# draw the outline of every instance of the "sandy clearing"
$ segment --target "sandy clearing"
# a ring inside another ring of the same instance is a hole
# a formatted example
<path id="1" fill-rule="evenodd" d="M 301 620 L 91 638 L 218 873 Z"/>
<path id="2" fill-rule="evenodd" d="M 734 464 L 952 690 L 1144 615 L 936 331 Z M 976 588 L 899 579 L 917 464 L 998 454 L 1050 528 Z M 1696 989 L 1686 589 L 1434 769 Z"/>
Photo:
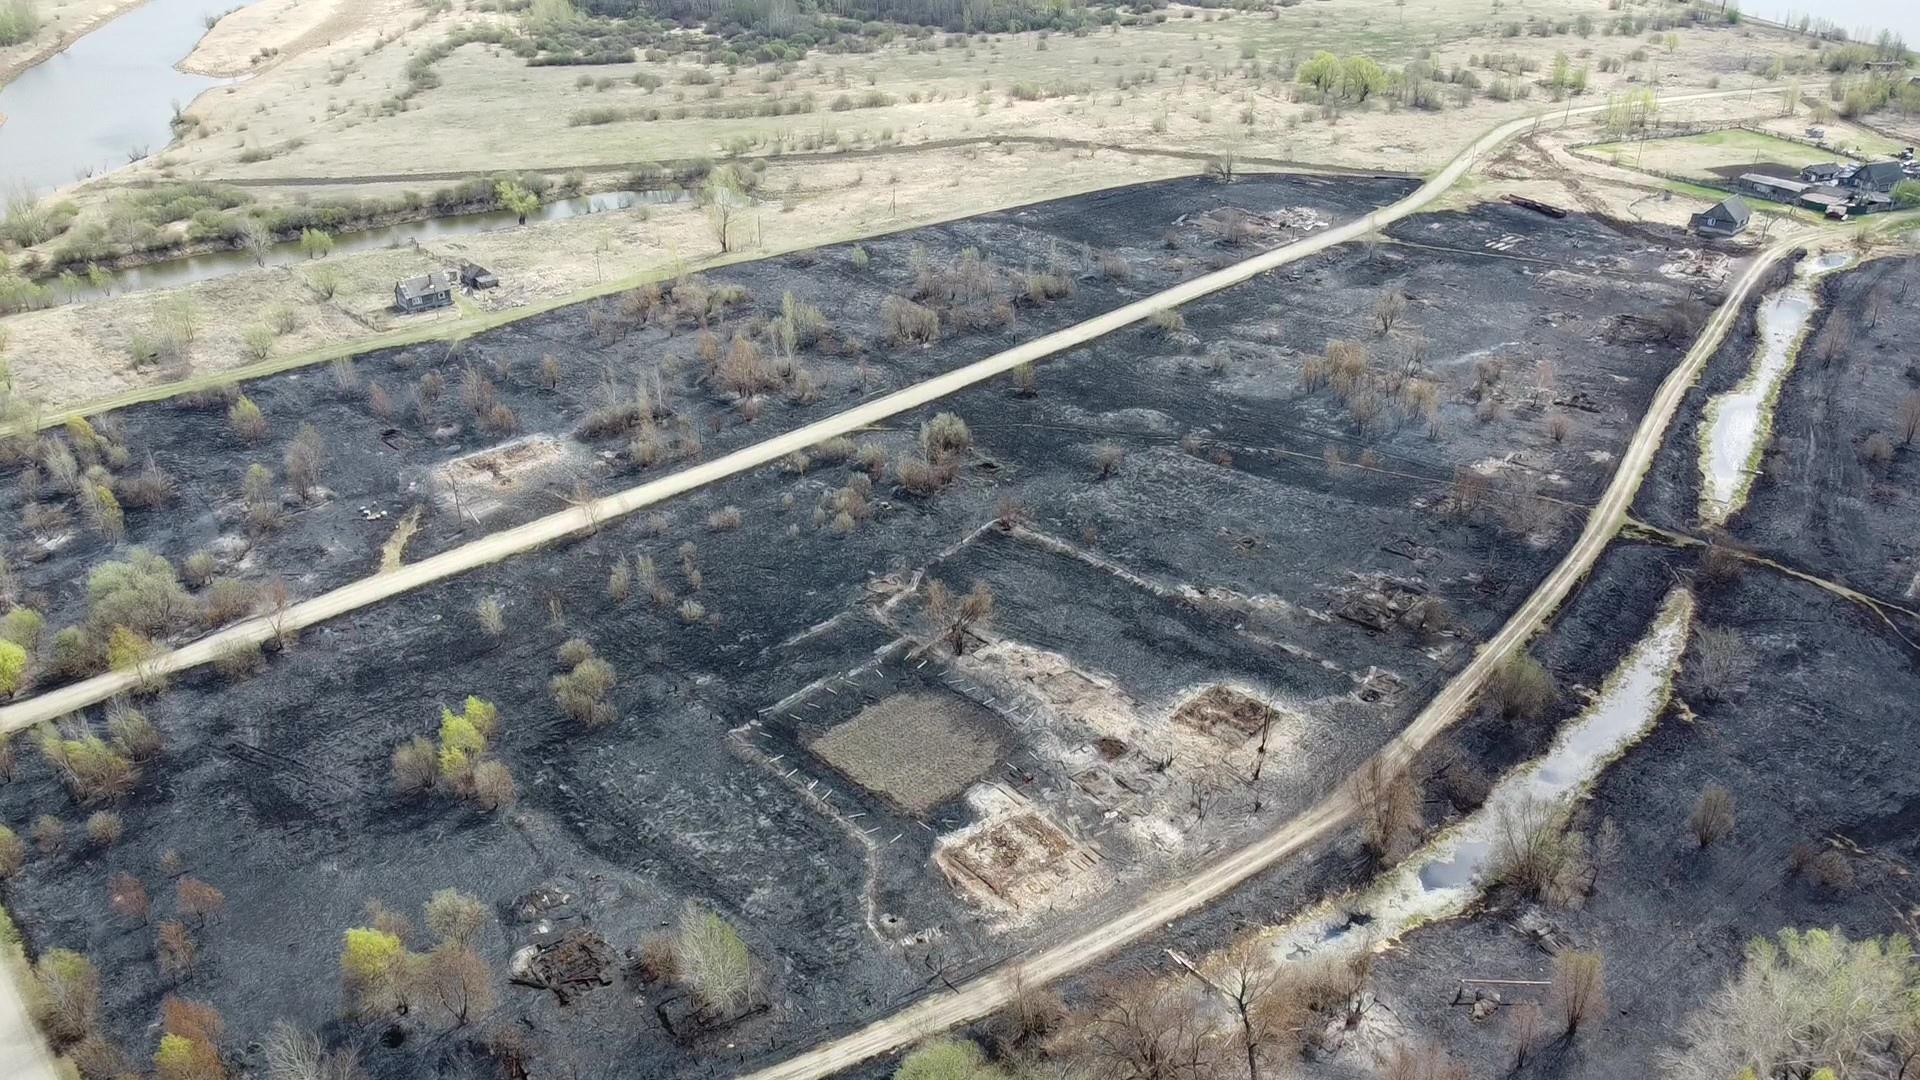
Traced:
<path id="1" fill-rule="evenodd" d="M 312 49 L 325 47 L 355 29 L 389 13 L 398 6 L 378 0 L 262 0 L 224 15 L 177 66 L 180 71 L 222 78 L 257 74 Z"/>

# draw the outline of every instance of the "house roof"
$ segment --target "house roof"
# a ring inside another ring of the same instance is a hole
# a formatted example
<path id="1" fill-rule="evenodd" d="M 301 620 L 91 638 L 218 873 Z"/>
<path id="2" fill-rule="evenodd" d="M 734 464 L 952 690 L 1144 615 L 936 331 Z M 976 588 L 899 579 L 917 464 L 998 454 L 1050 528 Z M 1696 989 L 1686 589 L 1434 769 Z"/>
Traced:
<path id="1" fill-rule="evenodd" d="M 435 271 L 427 274 L 396 281 L 396 293 L 407 299 L 416 299 L 427 294 L 450 291 L 454 287 L 456 276 L 452 271 Z"/>
<path id="2" fill-rule="evenodd" d="M 1753 186 L 1779 189 L 1797 193 L 1805 191 L 1810 185 L 1802 181 L 1759 173 L 1748 173 L 1739 177 L 1740 182 Z"/>
<path id="3" fill-rule="evenodd" d="M 1904 167 L 1902 162 L 1890 160 L 1861 165 L 1854 174 L 1855 179 L 1865 182 L 1895 182 L 1904 177 Z"/>
<path id="4" fill-rule="evenodd" d="M 1850 193 L 1835 193 L 1826 190 L 1816 189 L 1803 194 L 1800 198 L 1800 202 L 1812 206 L 1845 206 L 1850 204 L 1852 198 Z"/>
<path id="5" fill-rule="evenodd" d="M 1747 203 L 1738 196 L 1731 196 L 1715 206 L 1711 212 L 1714 216 L 1728 219 L 1737 224 L 1744 225 L 1750 220 L 1751 211 Z"/>

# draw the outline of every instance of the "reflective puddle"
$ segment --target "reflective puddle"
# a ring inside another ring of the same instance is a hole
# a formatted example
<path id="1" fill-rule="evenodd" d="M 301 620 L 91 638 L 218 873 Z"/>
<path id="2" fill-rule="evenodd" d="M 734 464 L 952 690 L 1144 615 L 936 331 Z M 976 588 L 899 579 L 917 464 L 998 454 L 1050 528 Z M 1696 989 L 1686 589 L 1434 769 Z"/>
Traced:
<path id="1" fill-rule="evenodd" d="M 1759 346 L 1747 375 L 1735 388 L 1712 399 L 1706 408 L 1706 422 L 1701 437 L 1701 497 L 1698 515 L 1702 525 L 1722 525 L 1744 505 L 1770 428 L 1773 406 L 1792 365 L 1809 320 L 1817 305 L 1813 279 L 1851 263 L 1851 257 L 1842 253 L 1829 253 L 1804 261 L 1791 283 L 1765 297 L 1758 309 Z"/>

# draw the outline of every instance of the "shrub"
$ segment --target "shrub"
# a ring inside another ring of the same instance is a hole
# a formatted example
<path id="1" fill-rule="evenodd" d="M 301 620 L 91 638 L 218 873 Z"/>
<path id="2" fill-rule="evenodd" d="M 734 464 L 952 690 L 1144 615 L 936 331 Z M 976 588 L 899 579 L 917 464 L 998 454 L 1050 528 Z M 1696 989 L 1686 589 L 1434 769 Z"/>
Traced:
<path id="1" fill-rule="evenodd" d="M 131 791 L 138 779 L 138 771 L 125 754 L 109 745 L 98 736 L 88 733 L 75 738 L 64 738 L 48 729 L 41 734 L 40 749 L 78 802 L 89 803 L 115 799 Z"/>
<path id="2" fill-rule="evenodd" d="M 1912 1070 L 1912 1036 L 1888 1038 L 1888 1031 L 1911 1031 L 1913 1003 L 1920 990 L 1920 966 L 1907 940 L 1895 937 L 1850 941 L 1837 930 L 1785 930 L 1775 939 L 1757 938 L 1748 945 L 1743 970 L 1688 1017 L 1679 1030 L 1682 1047 L 1660 1054 L 1659 1075 L 1670 1080 L 1722 1080 L 1755 1076 L 1832 1077 L 1837 1069 L 1856 1077 L 1894 1077 Z"/>
<path id="3" fill-rule="evenodd" d="M 963 1039 L 943 1038 L 927 1042 L 906 1055 L 893 1074 L 893 1080 L 991 1080 L 1003 1074 L 988 1064 L 978 1044 Z"/>
<path id="4" fill-rule="evenodd" d="M 10 696 L 20 689 L 25 681 L 28 657 L 27 651 L 19 645 L 10 640 L 0 639 L 0 697 Z"/>
<path id="5" fill-rule="evenodd" d="M 210 585 L 203 599 L 203 620 L 209 628 L 218 627 L 245 618 L 253 612 L 258 596 L 258 589 L 250 583 L 230 578 L 216 578 Z"/>
<path id="6" fill-rule="evenodd" d="M 512 803 L 516 795 L 516 787 L 510 772 L 504 764 L 493 758 L 486 758 L 474 766 L 472 773 L 472 800 L 482 808 L 490 812 Z"/>
<path id="7" fill-rule="evenodd" d="M 391 758 L 391 775 L 395 793 L 404 797 L 416 797 L 431 792 L 438 780 L 438 753 L 432 741 L 422 735 L 417 735 L 394 749 Z"/>
<path id="8" fill-rule="evenodd" d="M 1489 682 L 1489 690 L 1503 717 L 1512 720 L 1539 720 L 1555 702 L 1558 691 L 1552 676 L 1540 662 L 1530 656 L 1520 654 L 1509 658 L 1494 674 Z"/>
<path id="9" fill-rule="evenodd" d="M 1551 995 L 1563 1024 L 1563 1030 L 1569 1036 L 1575 1034 L 1582 1023 L 1599 1016 L 1606 1008 L 1603 959 L 1599 953 L 1568 950 L 1555 955 L 1551 985 Z"/>
<path id="10" fill-rule="evenodd" d="M 44 618 L 39 612 L 30 607 L 21 606 L 11 609 L 0 621 L 0 639 L 17 645 L 29 652 L 37 648 L 43 634 Z"/>
<path id="11" fill-rule="evenodd" d="M 141 712 L 122 699 L 116 699 L 109 704 L 107 712 L 109 735 L 118 751 L 135 761 L 151 760 L 159 755 L 163 745 L 161 736 L 156 726 Z"/>
<path id="12" fill-rule="evenodd" d="M 1184 318 L 1178 310 L 1171 308 L 1161 308 L 1148 315 L 1148 322 L 1153 329 L 1164 335 L 1177 334 L 1185 329 Z"/>
<path id="13" fill-rule="evenodd" d="M 556 658 L 561 665 L 570 668 L 596 655 L 593 646 L 583 638 L 572 638 L 562 644 L 556 652 Z"/>
<path id="14" fill-rule="evenodd" d="M 369 1016 L 381 1015 L 392 1010 L 408 954 L 398 936 L 385 930 L 359 927 L 344 931 L 340 964 L 343 988 L 350 1003 L 359 1014 Z"/>
<path id="15" fill-rule="evenodd" d="M 439 941 L 470 945 L 481 931 L 491 920 L 491 916 L 484 904 L 470 895 L 449 888 L 435 891 L 423 907 L 425 924 Z"/>
<path id="16" fill-rule="evenodd" d="M 61 628 L 52 638 L 50 665 L 55 672 L 67 676 L 81 676 L 97 668 L 101 660 L 97 646 L 84 629 L 78 626 Z"/>
<path id="17" fill-rule="evenodd" d="M 0 880 L 8 879 L 19 871 L 24 863 L 25 855 L 25 843 L 12 829 L 4 825 L 0 825 Z"/>
<path id="18" fill-rule="evenodd" d="M 293 442 L 288 445 L 283 456 L 283 471 L 295 494 L 304 501 L 309 499 L 318 483 L 321 467 L 324 462 L 324 439 L 312 424 L 303 422 Z"/>
<path id="19" fill-rule="evenodd" d="M 200 550 L 192 553 L 182 562 L 181 575 L 189 586 L 197 588 L 205 585 L 216 573 L 218 565 L 216 558 L 210 551 Z"/>
<path id="20" fill-rule="evenodd" d="M 1703 849 L 1731 834 L 1735 823 L 1734 800 L 1730 791 L 1719 785 L 1708 785 L 1702 792 L 1689 815 L 1687 826 L 1698 847 Z"/>
<path id="21" fill-rule="evenodd" d="M 1556 905 L 1572 903 L 1586 886 L 1590 864 L 1582 837 L 1563 828 L 1557 804 L 1529 799 L 1519 805 L 1500 808 L 1489 867 L 1489 880 L 1514 889 L 1525 897 Z"/>
<path id="22" fill-rule="evenodd" d="M 176 883 L 176 904 L 180 913 L 202 923 L 224 909 L 224 895 L 219 889 L 201 880 L 189 876 L 180 878 Z"/>
<path id="23" fill-rule="evenodd" d="M 197 946 L 190 932 L 184 924 L 178 921 L 169 920 L 161 923 L 155 928 L 155 957 L 157 966 L 163 975 L 172 978 L 182 978 L 191 971 L 197 954 Z"/>
<path id="24" fill-rule="evenodd" d="M 97 848 L 107 848 L 118 842 L 124 832 L 124 822 L 119 814 L 106 810 L 100 810 L 89 816 L 85 827 L 88 843 Z"/>
<path id="25" fill-rule="evenodd" d="M 145 635 L 164 634 L 182 625 L 192 607 L 191 599 L 179 584 L 172 566 L 165 557 L 137 547 L 130 550 L 126 561 L 104 563 L 88 574 L 87 585 L 90 622 L 101 628 L 124 627 Z"/>
<path id="26" fill-rule="evenodd" d="M 708 516 L 707 527 L 713 531 L 726 531 L 739 528 L 742 523 L 742 513 L 736 506 L 728 506 Z"/>
<path id="27" fill-rule="evenodd" d="M 928 344 L 938 340 L 940 333 L 940 319 L 935 311 L 903 297 L 890 295 L 882 302 L 881 317 L 889 338 L 895 344 Z"/>
<path id="28" fill-rule="evenodd" d="M 259 407 L 249 398 L 243 394 L 229 407 L 228 414 L 229 426 L 236 436 L 249 443 L 256 443 L 268 433 L 268 423 Z"/>
<path id="29" fill-rule="evenodd" d="M 963 453 L 971 446 L 971 435 L 968 426 L 958 415 L 943 411 L 921 425 L 919 436 L 921 447 L 930 460 Z"/>
<path id="30" fill-rule="evenodd" d="M 36 818 L 29 830 L 29 835 L 33 840 L 35 848 L 43 855 L 51 855 L 59 851 L 65 840 L 65 823 L 57 816 L 43 814 Z"/>
<path id="31" fill-rule="evenodd" d="M 476 605 L 475 614 L 483 630 L 489 637 L 497 639 L 503 635 L 505 628 L 504 612 L 501 604 L 497 598 L 489 596 L 480 599 Z"/>
<path id="32" fill-rule="evenodd" d="M 84 955 L 70 950 L 57 948 L 48 950 L 35 965 L 34 974 L 41 996 L 39 1019 L 55 1041 L 64 1042 L 78 1040 L 92 1030 L 99 1006 L 99 975 L 93 964 Z"/>
<path id="33" fill-rule="evenodd" d="M 555 676 L 550 680 L 550 690 L 556 702 L 569 717 L 589 728 L 598 728 L 615 720 L 613 708 L 605 699 L 615 682 L 615 674 L 611 664 L 596 656 L 588 656 L 576 662 L 568 673 Z"/>
<path id="34" fill-rule="evenodd" d="M 750 954 L 738 931 L 719 914 L 690 903 L 682 915 L 674 942 L 675 965 L 702 1005 L 711 1012 L 724 1017 L 736 1014 L 750 1002 L 752 995 L 752 970 Z"/>
<path id="35" fill-rule="evenodd" d="M 110 876 L 107 883 L 109 908 L 117 917 L 143 925 L 147 922 L 150 907 L 150 899 L 146 889 L 139 879 L 122 870 Z"/>

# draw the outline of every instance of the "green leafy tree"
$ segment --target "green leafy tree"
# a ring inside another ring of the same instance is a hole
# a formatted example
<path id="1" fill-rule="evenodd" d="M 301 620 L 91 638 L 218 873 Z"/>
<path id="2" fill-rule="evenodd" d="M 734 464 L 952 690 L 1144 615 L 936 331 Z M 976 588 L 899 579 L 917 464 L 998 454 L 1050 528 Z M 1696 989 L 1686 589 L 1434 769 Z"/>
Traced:
<path id="1" fill-rule="evenodd" d="M 332 252 L 335 245 L 334 237 L 325 231 L 311 228 L 306 228 L 301 231 L 299 242 L 300 250 L 310 259 L 323 258 Z"/>
<path id="2" fill-rule="evenodd" d="M 524 225 L 528 216 L 540 207 L 540 198 L 518 182 L 510 181 L 499 181 L 495 187 L 495 198 L 502 207 L 516 215 L 518 223 Z"/>
<path id="3" fill-rule="evenodd" d="M 1299 67 L 1296 78 L 1299 82 L 1312 87 L 1324 95 L 1331 93 L 1340 82 L 1342 75 L 1342 63 L 1335 54 L 1321 50 Z"/>
<path id="4" fill-rule="evenodd" d="M 396 1010 L 403 1003 L 406 978 L 410 955 L 399 937 L 388 931 L 365 927 L 357 927 L 345 930 L 340 963 L 343 988 L 355 1010 L 365 1015 L 378 1015 Z"/>
<path id="5" fill-rule="evenodd" d="M 1386 86 L 1388 76 L 1378 63 L 1364 56 L 1351 56 L 1342 62 L 1340 82 L 1342 95 L 1355 101 L 1363 101 Z"/>
<path id="6" fill-rule="evenodd" d="M 1892 190 L 1891 194 L 1896 205 L 1902 208 L 1909 208 L 1920 206 L 1920 180 L 1906 179 L 1896 184 Z"/>

